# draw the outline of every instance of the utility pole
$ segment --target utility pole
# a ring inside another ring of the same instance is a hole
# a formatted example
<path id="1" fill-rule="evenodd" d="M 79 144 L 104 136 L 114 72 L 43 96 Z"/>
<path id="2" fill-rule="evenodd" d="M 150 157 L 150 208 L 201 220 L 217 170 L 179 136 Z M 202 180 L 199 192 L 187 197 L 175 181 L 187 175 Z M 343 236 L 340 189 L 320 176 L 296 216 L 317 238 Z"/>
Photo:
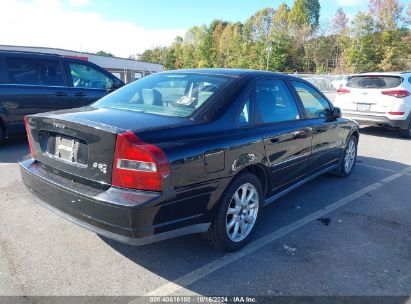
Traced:
<path id="1" fill-rule="evenodd" d="M 267 72 L 269 68 L 269 61 L 270 55 L 272 48 L 272 43 L 270 43 L 267 47 L 267 61 L 266 68 Z"/>

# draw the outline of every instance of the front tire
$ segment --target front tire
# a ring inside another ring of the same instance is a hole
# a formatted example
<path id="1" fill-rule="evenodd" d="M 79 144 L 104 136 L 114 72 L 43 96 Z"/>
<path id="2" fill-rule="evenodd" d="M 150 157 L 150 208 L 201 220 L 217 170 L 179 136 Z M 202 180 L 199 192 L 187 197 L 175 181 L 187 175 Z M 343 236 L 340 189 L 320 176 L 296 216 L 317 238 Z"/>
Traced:
<path id="1" fill-rule="evenodd" d="M 348 141 L 342 158 L 340 162 L 340 165 L 338 169 L 335 173 L 337 176 L 346 177 L 351 175 L 355 166 L 356 161 L 357 157 L 358 139 L 355 135 L 352 135 Z"/>
<path id="2" fill-rule="evenodd" d="M 210 245 L 218 249 L 230 252 L 243 248 L 252 237 L 258 220 L 258 215 L 262 208 L 264 199 L 262 187 L 258 178 L 253 173 L 245 173 L 237 177 L 225 191 L 218 209 L 213 219 L 210 228 L 203 236 Z"/>

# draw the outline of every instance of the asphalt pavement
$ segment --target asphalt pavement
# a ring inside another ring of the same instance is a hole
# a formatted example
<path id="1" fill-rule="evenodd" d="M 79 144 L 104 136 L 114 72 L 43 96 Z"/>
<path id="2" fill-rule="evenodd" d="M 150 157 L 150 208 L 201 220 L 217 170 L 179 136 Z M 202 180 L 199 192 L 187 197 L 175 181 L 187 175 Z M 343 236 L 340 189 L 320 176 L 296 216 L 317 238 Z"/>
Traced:
<path id="1" fill-rule="evenodd" d="M 80 295 L 126 295 L 130 296 L 181 295 L 229 296 L 234 295 L 292 295 L 327 296 L 344 295 L 411 295 L 411 140 L 401 139 L 394 130 L 367 127 L 361 129 L 358 162 L 352 176 L 346 178 L 324 175 L 299 188 L 263 210 L 254 240 L 243 250 L 237 253 L 225 254 L 208 247 L 199 236 L 189 236 L 140 247 L 125 245 L 101 237 L 58 217 L 38 204 L 22 184 L 17 163 L 28 151 L 25 139 L 10 140 L 0 146 L 0 295 Z"/>

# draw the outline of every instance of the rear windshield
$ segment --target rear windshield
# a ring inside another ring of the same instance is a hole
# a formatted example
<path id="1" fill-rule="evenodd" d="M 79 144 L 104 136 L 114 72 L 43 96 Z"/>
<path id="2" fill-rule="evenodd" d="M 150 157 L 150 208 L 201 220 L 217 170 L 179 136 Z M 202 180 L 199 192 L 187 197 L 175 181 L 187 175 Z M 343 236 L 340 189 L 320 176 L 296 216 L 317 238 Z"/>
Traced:
<path id="1" fill-rule="evenodd" d="M 350 77 L 346 85 L 348 87 L 354 88 L 385 89 L 398 87 L 402 83 L 403 79 L 398 76 L 354 76 Z"/>
<path id="2" fill-rule="evenodd" d="M 216 76 L 197 74 L 165 73 L 152 75 L 136 81 L 125 86 L 110 94 L 93 104 L 96 107 L 124 109 L 128 110 L 161 115 L 180 117 L 188 117 L 196 110 L 206 103 L 214 94 L 227 84 L 230 78 L 221 76 Z"/>

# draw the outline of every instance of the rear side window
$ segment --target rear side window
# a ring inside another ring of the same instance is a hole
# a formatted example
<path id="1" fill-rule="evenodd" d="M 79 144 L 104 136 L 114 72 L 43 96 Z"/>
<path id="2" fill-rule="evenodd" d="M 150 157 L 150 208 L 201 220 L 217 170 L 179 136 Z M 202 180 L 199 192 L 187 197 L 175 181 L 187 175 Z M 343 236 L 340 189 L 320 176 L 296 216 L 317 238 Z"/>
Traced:
<path id="1" fill-rule="evenodd" d="M 238 118 L 238 122 L 241 127 L 245 127 L 250 125 L 251 123 L 251 99 L 252 98 L 248 97 L 242 109 Z"/>
<path id="2" fill-rule="evenodd" d="M 298 110 L 292 96 L 284 82 L 281 80 L 261 80 L 256 82 L 255 102 L 258 115 L 262 123 L 271 123 L 296 120 L 300 118 Z"/>
<path id="3" fill-rule="evenodd" d="M 396 76 L 354 76 L 350 77 L 346 85 L 347 87 L 365 89 L 385 89 L 398 87 L 403 81 L 403 78 Z"/>
<path id="4" fill-rule="evenodd" d="M 14 57 L 16 58 L 7 58 L 6 63 L 9 82 L 13 84 L 39 85 L 54 86 L 64 86 L 65 84 L 62 69 L 59 61 L 55 60 L 51 60 L 24 58 Z"/>

